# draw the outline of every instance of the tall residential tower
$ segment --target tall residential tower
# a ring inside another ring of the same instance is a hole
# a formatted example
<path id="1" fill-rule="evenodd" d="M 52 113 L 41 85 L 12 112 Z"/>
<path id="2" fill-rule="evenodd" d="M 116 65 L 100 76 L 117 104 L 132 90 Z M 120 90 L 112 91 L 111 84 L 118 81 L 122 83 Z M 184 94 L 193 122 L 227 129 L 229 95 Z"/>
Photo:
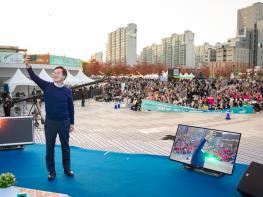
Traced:
<path id="1" fill-rule="evenodd" d="M 133 65 L 137 64 L 137 25 L 132 23 L 131 23 L 124 27 L 118 28 L 117 30 L 112 32 L 108 34 L 108 42 L 106 48 L 106 62 L 111 64 L 114 65 L 118 64 Z"/>
<path id="2" fill-rule="evenodd" d="M 240 9 L 237 12 L 237 36 L 243 35 L 244 33 L 248 33 L 249 35 L 249 40 L 248 44 L 249 52 L 249 65 L 258 66 L 262 66 L 263 64 L 263 49 L 262 45 L 263 41 L 263 3 L 258 2 L 248 7 Z"/>

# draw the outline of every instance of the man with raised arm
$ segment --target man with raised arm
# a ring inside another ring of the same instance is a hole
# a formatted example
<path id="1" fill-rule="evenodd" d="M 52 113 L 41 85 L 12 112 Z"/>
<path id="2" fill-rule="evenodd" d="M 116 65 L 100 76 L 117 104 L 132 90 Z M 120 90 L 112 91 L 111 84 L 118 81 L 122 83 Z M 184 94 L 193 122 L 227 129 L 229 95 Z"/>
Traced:
<path id="1" fill-rule="evenodd" d="M 58 133 L 61 144 L 64 173 L 68 176 L 73 178 L 74 174 L 70 167 L 70 156 L 69 137 L 69 133 L 74 130 L 74 108 L 72 94 L 71 90 L 69 88 L 65 87 L 63 83 L 67 76 L 67 71 L 63 66 L 56 67 L 53 71 L 53 82 L 48 82 L 42 79 L 35 74 L 30 64 L 30 57 L 26 55 L 24 61 L 28 72 L 31 79 L 43 90 L 45 103 L 46 117 L 44 128 L 45 128 L 46 150 L 46 167 L 49 172 L 48 179 L 51 181 L 55 179 L 56 175 L 54 156 L 54 149 L 57 135 Z"/>

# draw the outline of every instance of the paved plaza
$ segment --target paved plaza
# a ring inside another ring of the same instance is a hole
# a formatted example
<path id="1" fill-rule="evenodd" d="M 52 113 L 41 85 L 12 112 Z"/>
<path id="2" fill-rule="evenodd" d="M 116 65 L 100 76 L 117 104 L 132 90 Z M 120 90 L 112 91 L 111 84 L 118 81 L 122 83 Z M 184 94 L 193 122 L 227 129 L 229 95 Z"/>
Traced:
<path id="1" fill-rule="evenodd" d="M 142 111 L 138 112 L 132 111 L 128 109 L 114 109 L 114 103 L 102 103 L 91 100 L 86 102 L 86 106 L 81 108 L 79 100 L 74 102 L 75 108 L 75 131 L 71 134 L 70 141 L 70 145 L 89 149 L 102 150 L 106 153 L 111 152 L 140 153 L 159 155 L 169 155 L 171 150 L 172 142 L 171 138 L 175 135 L 178 124 L 187 124 L 191 125 L 218 129 L 242 133 L 240 146 L 238 154 L 237 162 L 249 164 L 252 160 L 263 163 L 263 114 L 241 115 L 235 114 L 231 116 L 232 120 L 225 120 L 225 114 L 221 113 L 185 113 L 181 112 L 177 113 L 151 112 Z M 45 143 L 43 126 L 40 126 L 35 132 L 35 139 L 36 143 Z M 59 145 L 59 140 L 57 137 L 57 142 Z"/>

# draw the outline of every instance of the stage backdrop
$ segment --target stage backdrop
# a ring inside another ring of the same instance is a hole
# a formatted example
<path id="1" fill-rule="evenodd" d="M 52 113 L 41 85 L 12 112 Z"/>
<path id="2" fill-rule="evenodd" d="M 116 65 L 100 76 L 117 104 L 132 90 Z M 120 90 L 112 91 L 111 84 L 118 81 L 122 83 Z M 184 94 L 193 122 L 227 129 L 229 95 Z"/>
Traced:
<path id="1" fill-rule="evenodd" d="M 206 110 L 196 109 L 188 107 L 181 106 L 173 104 L 171 104 L 160 102 L 148 100 L 143 100 L 142 102 L 141 109 L 144 110 L 152 111 L 167 112 L 222 112 L 220 113 L 227 111 L 225 110 Z M 238 114 L 250 114 L 254 113 L 253 106 L 249 105 L 247 106 L 239 107 L 230 109 L 231 113 Z"/>

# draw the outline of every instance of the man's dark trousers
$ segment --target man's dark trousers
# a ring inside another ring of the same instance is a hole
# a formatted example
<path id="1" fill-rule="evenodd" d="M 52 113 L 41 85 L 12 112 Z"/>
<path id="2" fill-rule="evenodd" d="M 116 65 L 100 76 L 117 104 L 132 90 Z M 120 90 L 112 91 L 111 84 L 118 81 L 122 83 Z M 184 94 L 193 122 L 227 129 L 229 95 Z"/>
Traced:
<path id="1" fill-rule="evenodd" d="M 57 134 L 58 134 L 60 139 L 62 151 L 62 157 L 64 170 L 66 171 L 70 170 L 70 158 L 69 137 L 70 120 L 56 121 L 50 120 L 46 120 L 45 123 L 45 128 L 46 148 L 46 162 L 47 170 L 51 173 L 55 173 L 54 151 L 54 150 L 56 139 Z"/>

